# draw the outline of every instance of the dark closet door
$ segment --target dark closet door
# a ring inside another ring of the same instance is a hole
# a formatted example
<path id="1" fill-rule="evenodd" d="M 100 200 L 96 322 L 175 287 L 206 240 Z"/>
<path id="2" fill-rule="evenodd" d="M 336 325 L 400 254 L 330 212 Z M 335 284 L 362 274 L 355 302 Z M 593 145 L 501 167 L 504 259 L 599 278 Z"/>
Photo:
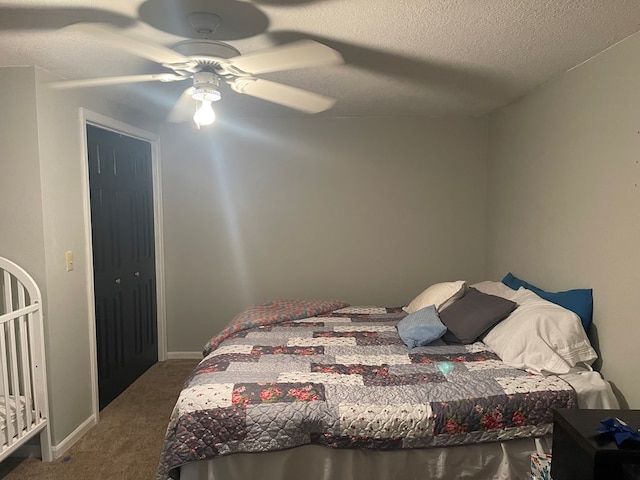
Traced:
<path id="1" fill-rule="evenodd" d="M 87 125 L 87 136 L 92 230 L 99 395 L 100 410 L 107 405 L 153 364 L 157 362 L 157 337 L 154 221 L 151 143 L 91 125 Z"/>

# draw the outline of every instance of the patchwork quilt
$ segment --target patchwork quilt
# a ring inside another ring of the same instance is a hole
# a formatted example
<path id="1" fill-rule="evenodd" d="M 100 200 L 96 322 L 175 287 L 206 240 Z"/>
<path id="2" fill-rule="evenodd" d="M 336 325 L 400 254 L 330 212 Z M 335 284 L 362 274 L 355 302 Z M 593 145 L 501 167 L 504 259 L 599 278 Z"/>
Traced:
<path id="1" fill-rule="evenodd" d="M 406 314 L 398 307 L 344 307 L 344 303 L 279 301 L 251 308 L 239 315 L 222 334 L 215 337 L 205 347 L 205 356 L 185 384 L 170 419 L 158 470 L 157 479 L 179 478 L 179 466 L 189 462 L 241 452 L 266 452 L 312 443 L 336 448 L 393 449 L 434 447 L 498 441 L 544 435 L 552 431 L 552 408 L 577 408 L 576 395 L 571 386 L 556 376 L 533 375 L 505 364 L 482 342 L 466 345 L 448 345 L 439 340 L 427 346 L 408 349 L 398 335 L 396 325 Z"/>

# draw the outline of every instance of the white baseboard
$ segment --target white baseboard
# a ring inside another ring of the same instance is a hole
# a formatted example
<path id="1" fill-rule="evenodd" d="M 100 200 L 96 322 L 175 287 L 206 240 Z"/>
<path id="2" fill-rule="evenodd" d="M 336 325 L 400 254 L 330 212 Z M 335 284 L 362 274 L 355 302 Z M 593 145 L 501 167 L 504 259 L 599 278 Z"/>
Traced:
<path id="1" fill-rule="evenodd" d="M 199 360 L 203 358 L 202 353 L 203 352 L 167 352 L 167 359 L 171 360 L 178 359 L 197 359 Z"/>
<path id="2" fill-rule="evenodd" d="M 86 420 L 61 442 L 58 444 L 52 446 L 52 454 L 54 459 L 57 459 L 63 456 L 65 452 L 71 448 L 87 431 L 97 423 L 95 415 L 93 415 Z"/>

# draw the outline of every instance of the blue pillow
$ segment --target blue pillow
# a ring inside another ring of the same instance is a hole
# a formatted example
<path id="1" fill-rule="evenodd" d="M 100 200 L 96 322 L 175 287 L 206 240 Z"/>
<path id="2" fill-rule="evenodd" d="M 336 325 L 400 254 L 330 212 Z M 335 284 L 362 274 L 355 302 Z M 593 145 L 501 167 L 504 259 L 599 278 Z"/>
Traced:
<path id="1" fill-rule="evenodd" d="M 516 277 L 513 274 L 509 273 L 502 279 L 502 283 L 515 290 L 523 287 L 532 291 L 539 296 L 544 299 L 561 306 L 575 313 L 580 317 L 584 330 L 587 331 L 592 321 L 593 307 L 593 302 L 592 289 L 577 289 L 560 292 L 547 292 L 524 281 Z"/>
<path id="2" fill-rule="evenodd" d="M 401 338 L 408 348 L 412 348 L 426 345 L 441 337 L 447 331 L 447 327 L 441 322 L 437 311 L 435 305 L 430 305 L 406 316 L 396 325 Z"/>

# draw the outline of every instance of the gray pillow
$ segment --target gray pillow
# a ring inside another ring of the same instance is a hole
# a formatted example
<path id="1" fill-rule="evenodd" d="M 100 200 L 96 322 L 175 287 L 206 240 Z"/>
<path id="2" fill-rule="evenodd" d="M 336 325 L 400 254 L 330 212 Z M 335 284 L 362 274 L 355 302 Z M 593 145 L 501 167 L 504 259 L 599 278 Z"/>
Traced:
<path id="1" fill-rule="evenodd" d="M 408 348 L 412 348 L 426 345 L 441 337 L 447 331 L 447 327 L 440 321 L 435 305 L 429 305 L 405 317 L 396 325 L 401 338 Z"/>
<path id="2" fill-rule="evenodd" d="M 467 344 L 472 343 L 511 313 L 517 306 L 516 302 L 497 296 L 483 293 L 474 288 L 470 288 L 465 296 L 458 300 L 450 306 L 440 312 L 440 320 L 448 329 L 442 339 L 448 343 L 458 343 Z"/>

